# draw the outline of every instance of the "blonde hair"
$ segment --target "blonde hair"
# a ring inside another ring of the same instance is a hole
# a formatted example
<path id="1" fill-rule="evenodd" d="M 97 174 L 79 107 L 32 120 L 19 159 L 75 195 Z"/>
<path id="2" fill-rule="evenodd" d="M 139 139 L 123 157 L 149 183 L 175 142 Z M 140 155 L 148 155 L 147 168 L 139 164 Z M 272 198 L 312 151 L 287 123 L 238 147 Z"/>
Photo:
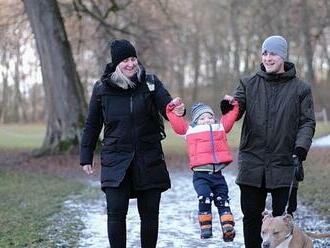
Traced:
<path id="1" fill-rule="evenodd" d="M 124 75 L 120 69 L 118 65 L 117 66 L 115 72 L 112 73 L 111 77 L 111 81 L 113 82 L 120 87 L 124 89 L 133 88 L 136 86 L 134 82 L 129 78 Z M 139 66 L 138 65 L 137 73 L 138 81 L 140 81 L 142 72 Z"/>

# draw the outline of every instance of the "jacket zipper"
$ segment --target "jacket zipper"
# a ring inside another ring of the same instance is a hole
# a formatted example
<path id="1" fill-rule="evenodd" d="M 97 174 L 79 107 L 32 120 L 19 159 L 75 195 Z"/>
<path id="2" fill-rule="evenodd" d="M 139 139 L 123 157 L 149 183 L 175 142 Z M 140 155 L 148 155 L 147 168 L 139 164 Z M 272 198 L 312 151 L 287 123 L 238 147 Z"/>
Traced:
<path id="1" fill-rule="evenodd" d="M 133 103 L 133 96 L 134 98 L 133 92 L 130 97 L 130 113 L 131 117 L 132 129 L 131 134 L 132 132 L 132 142 L 134 145 L 134 152 L 136 149 L 136 137 L 134 125 L 135 125 L 134 122 L 134 118 Z"/>
<path id="2" fill-rule="evenodd" d="M 209 128 L 210 126 L 210 132 L 211 144 L 213 159 L 214 163 L 218 163 L 218 159 L 216 155 L 215 148 L 213 133 L 212 129 L 212 125 L 210 123 Z"/>

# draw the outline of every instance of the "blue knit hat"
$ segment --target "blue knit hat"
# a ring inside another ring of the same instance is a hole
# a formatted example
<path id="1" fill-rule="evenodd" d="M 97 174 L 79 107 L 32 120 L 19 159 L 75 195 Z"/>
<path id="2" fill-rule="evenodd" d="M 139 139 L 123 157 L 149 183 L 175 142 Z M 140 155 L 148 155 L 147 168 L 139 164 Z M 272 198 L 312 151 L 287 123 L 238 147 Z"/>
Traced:
<path id="1" fill-rule="evenodd" d="M 201 103 L 197 103 L 192 106 L 192 121 L 193 123 L 197 123 L 198 119 L 201 115 L 205 113 L 209 113 L 213 115 L 214 117 L 214 113 L 210 106 L 206 105 L 208 104 Z"/>
<path id="2" fill-rule="evenodd" d="M 137 57 L 136 51 L 134 47 L 128 40 L 122 39 L 112 40 L 110 47 L 111 47 L 111 57 L 113 66 L 115 67 L 121 62 L 126 59 L 130 57 Z"/>
<path id="3" fill-rule="evenodd" d="M 288 48 L 287 45 L 287 41 L 281 36 L 271 36 L 266 39 L 265 40 L 262 45 L 262 54 L 265 52 L 271 52 L 276 54 L 283 58 L 285 61 L 287 58 L 287 52 Z"/>

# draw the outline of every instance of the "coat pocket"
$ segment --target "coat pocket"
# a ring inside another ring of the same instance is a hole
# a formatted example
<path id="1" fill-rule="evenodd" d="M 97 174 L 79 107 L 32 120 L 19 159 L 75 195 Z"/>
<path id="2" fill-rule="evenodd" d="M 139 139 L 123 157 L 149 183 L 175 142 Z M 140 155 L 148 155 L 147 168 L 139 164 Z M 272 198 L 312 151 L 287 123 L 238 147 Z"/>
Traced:
<path id="1" fill-rule="evenodd" d="M 112 137 L 110 138 L 108 138 L 103 141 L 102 142 L 101 155 L 100 153 L 101 162 L 102 166 L 111 166 L 111 165 L 114 160 L 114 156 L 116 155 L 117 149 L 116 145 L 118 140 L 118 138 Z"/>

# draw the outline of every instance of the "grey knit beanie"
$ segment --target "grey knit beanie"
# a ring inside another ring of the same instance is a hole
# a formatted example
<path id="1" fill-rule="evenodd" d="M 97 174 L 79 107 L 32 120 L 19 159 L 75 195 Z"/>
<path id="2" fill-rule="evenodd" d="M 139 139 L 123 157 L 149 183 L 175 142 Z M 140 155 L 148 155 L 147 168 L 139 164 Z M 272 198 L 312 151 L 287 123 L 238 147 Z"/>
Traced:
<path id="1" fill-rule="evenodd" d="M 192 106 L 192 121 L 193 123 L 197 123 L 198 119 L 201 115 L 205 113 L 209 113 L 213 115 L 214 117 L 214 113 L 210 106 L 206 105 L 208 104 L 201 103 L 197 103 Z"/>
<path id="2" fill-rule="evenodd" d="M 265 52 L 271 52 L 276 54 L 283 58 L 285 61 L 287 58 L 287 49 L 288 49 L 287 45 L 287 41 L 281 36 L 271 36 L 266 39 L 265 40 L 262 45 L 262 54 Z"/>

